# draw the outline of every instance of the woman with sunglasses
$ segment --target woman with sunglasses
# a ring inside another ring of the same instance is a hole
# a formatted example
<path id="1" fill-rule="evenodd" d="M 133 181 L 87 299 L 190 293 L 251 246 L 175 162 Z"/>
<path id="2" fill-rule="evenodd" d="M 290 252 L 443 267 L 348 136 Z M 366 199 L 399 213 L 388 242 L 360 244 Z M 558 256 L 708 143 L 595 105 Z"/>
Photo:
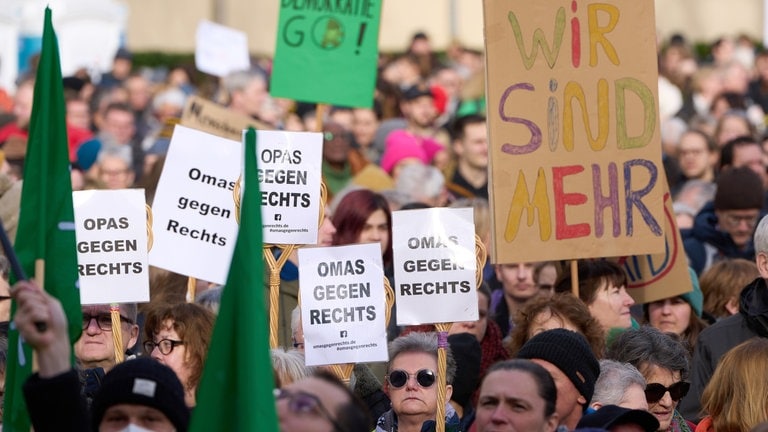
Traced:
<path id="1" fill-rule="evenodd" d="M 649 326 L 644 326 L 638 329 L 629 329 L 618 336 L 608 349 L 607 358 L 633 365 L 641 372 L 646 381 L 645 395 L 650 411 L 660 422 L 659 432 L 691 432 L 695 426 L 688 423 L 676 410 L 678 403 L 688 392 L 691 383 L 686 381 L 689 370 L 689 355 L 687 350 L 679 339 L 671 334 L 663 333 L 657 329 Z"/>
<path id="2" fill-rule="evenodd" d="M 391 401 L 393 407 L 379 418 L 375 432 L 411 432 L 434 431 L 437 411 L 438 391 L 437 375 L 438 361 L 438 337 L 436 333 L 425 333 L 415 332 L 395 339 L 389 345 L 389 364 L 384 389 Z M 458 431 L 459 419 L 450 403 L 453 379 L 456 372 L 456 366 L 451 351 L 446 349 L 447 366 L 446 370 L 445 419 L 446 431 Z"/>
<path id="3" fill-rule="evenodd" d="M 768 338 L 754 338 L 737 346 L 724 355 L 702 395 L 702 409 L 710 415 L 702 419 L 695 432 L 727 432 L 732 431 L 747 432 L 768 418 L 768 403 L 765 398 L 768 393 L 768 379 L 764 373 L 768 368 Z"/>
<path id="4" fill-rule="evenodd" d="M 145 334 L 144 350 L 147 355 L 171 368 L 176 374 L 183 385 L 185 392 L 185 402 L 190 409 L 196 405 L 196 392 L 202 373 L 214 324 L 215 317 L 211 311 L 204 307 L 193 303 L 179 303 L 170 305 L 164 304 L 152 306 L 148 313 L 144 328 Z"/>

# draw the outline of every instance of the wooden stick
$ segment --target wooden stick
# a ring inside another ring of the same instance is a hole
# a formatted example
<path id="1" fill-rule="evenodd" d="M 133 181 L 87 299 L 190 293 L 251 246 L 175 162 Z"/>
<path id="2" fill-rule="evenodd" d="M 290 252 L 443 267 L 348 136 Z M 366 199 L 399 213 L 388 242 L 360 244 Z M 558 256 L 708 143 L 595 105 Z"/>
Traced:
<path id="1" fill-rule="evenodd" d="M 112 334 L 114 346 L 114 351 L 116 364 L 122 363 L 124 361 L 123 340 L 120 312 L 119 304 L 113 302 L 110 306 L 110 312 L 112 323 Z"/>
<path id="2" fill-rule="evenodd" d="M 319 103 L 316 106 L 316 117 L 315 132 L 322 132 L 324 123 L 324 115 L 327 105 Z"/>
<path id="3" fill-rule="evenodd" d="M 187 290 L 186 297 L 187 303 L 195 303 L 196 291 L 197 279 L 194 277 L 190 276 L 188 277 Z"/>
<path id="4" fill-rule="evenodd" d="M 573 295 L 578 298 L 579 296 L 579 291 L 578 268 L 578 260 L 573 259 L 575 260 L 571 260 L 570 266 L 571 274 L 571 287 Z"/>
<path id="5" fill-rule="evenodd" d="M 435 421 L 436 421 L 436 432 L 445 432 L 445 416 L 446 412 L 445 407 L 446 403 L 447 381 L 447 355 L 446 351 L 449 347 L 447 342 L 448 336 L 448 331 L 453 323 L 439 323 L 435 325 L 438 335 L 438 361 L 437 382 L 438 386 L 437 391 L 437 409 Z"/>

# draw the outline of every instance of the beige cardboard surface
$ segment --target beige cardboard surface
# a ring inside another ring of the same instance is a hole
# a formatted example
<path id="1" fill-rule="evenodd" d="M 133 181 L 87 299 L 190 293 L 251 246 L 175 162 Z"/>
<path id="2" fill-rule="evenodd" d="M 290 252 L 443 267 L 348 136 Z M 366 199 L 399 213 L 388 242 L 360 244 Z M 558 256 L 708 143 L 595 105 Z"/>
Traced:
<path id="1" fill-rule="evenodd" d="M 182 115 L 180 124 L 195 129 L 225 138 L 237 141 L 242 141 L 242 131 L 252 126 L 256 129 L 267 130 L 275 129 L 270 126 L 262 122 L 252 119 L 247 116 L 234 112 L 224 107 L 200 97 L 196 96 L 190 96 L 187 100 Z"/>
<path id="2" fill-rule="evenodd" d="M 653 0 L 586 2 L 564 1 L 484 0 L 488 118 L 490 145 L 490 176 L 493 238 L 492 261 L 500 263 L 660 253 L 664 247 L 663 173 L 659 129 L 654 14 Z"/>

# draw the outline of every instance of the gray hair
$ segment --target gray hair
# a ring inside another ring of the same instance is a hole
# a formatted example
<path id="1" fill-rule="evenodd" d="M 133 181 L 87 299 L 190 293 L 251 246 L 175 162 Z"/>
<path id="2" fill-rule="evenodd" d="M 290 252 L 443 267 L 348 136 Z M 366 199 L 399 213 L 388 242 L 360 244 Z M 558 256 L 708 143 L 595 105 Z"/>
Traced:
<path id="1" fill-rule="evenodd" d="M 301 306 L 296 306 L 291 312 L 291 333 L 294 338 L 299 328 L 301 318 L 300 307 Z"/>
<path id="2" fill-rule="evenodd" d="M 97 163 L 102 163 L 106 158 L 118 159 L 124 162 L 129 170 L 133 171 L 133 151 L 130 145 L 103 145 L 98 154 L 97 159 Z"/>
<path id="3" fill-rule="evenodd" d="M 623 363 L 613 360 L 603 358 L 600 362 L 600 374 L 595 384 L 595 390 L 590 404 L 597 402 L 603 405 L 620 405 L 624 398 L 626 392 L 631 386 L 636 385 L 643 389 L 646 387 L 646 380 L 636 367 L 628 363 Z"/>
<path id="4" fill-rule="evenodd" d="M 397 177 L 396 184 L 396 190 L 410 197 L 412 202 L 417 201 L 430 200 L 439 197 L 443 190 L 445 183 L 445 177 L 437 167 L 420 164 L 409 164 L 402 167 Z"/>
<path id="5" fill-rule="evenodd" d="M 210 288 L 197 295 L 194 302 L 212 311 L 213 313 L 218 315 L 221 299 L 222 292 L 223 288 L 219 285 L 218 287 Z"/>
<path id="6" fill-rule="evenodd" d="M 755 231 L 753 241 L 756 254 L 757 253 L 768 253 L 768 216 L 764 216 L 760 221 Z"/>
<path id="7" fill-rule="evenodd" d="M 673 372 L 680 372 L 682 380 L 686 380 L 689 372 L 689 352 L 677 336 L 669 333 L 664 333 L 657 329 L 650 326 L 643 326 L 637 329 L 629 329 L 618 336 L 608 349 L 606 357 L 621 362 L 629 363 L 642 372 L 654 365 Z"/>
<path id="8" fill-rule="evenodd" d="M 229 73 L 223 80 L 223 85 L 229 95 L 237 91 L 242 91 L 254 80 L 261 80 L 266 83 L 267 81 L 266 76 L 259 71 L 251 70 L 244 70 L 242 71 L 237 71 Z"/>
<path id="9" fill-rule="evenodd" d="M 183 108 L 186 100 L 186 94 L 181 89 L 174 87 L 170 87 L 156 94 L 152 102 L 152 106 L 154 110 L 158 110 L 164 105 L 172 105 L 180 109 Z"/>
<path id="10" fill-rule="evenodd" d="M 389 366 L 397 356 L 404 353 L 425 353 L 431 355 L 437 360 L 438 358 L 438 337 L 436 332 L 412 332 L 405 336 L 396 337 L 389 345 Z M 450 348 L 446 348 L 446 382 L 452 385 L 457 368 L 455 361 Z"/>
<path id="11" fill-rule="evenodd" d="M 280 381 L 281 386 L 309 377 L 315 372 L 316 368 L 311 366 L 306 366 L 304 353 L 294 350 L 286 351 L 280 348 L 270 350 L 273 368 Z"/>

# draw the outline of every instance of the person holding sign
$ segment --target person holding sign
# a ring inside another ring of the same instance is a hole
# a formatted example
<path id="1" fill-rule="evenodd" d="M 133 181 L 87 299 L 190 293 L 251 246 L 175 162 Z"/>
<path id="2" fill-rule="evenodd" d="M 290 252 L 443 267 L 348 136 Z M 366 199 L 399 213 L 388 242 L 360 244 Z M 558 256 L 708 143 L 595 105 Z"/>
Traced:
<path id="1" fill-rule="evenodd" d="M 392 409 L 383 414 L 378 420 L 375 432 L 411 432 L 434 431 L 437 410 L 438 390 L 438 335 L 434 333 L 422 333 L 417 332 L 395 339 L 389 346 L 389 365 L 384 389 L 392 403 Z M 446 350 L 447 365 L 445 378 L 447 382 L 445 400 L 449 402 L 452 392 L 452 383 L 457 369 L 450 350 Z M 446 403 L 446 431 L 455 430 L 459 424 L 459 419 L 450 403 Z"/>

